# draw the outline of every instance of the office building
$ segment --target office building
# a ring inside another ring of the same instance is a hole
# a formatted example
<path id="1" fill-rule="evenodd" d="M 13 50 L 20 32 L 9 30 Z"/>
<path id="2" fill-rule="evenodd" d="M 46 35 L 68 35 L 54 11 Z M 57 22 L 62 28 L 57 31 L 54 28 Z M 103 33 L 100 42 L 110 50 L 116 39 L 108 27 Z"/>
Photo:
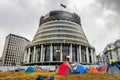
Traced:
<path id="1" fill-rule="evenodd" d="M 2 58 L 2 66 L 11 66 L 20 65 L 23 61 L 24 56 L 24 52 L 26 45 L 27 45 L 31 42 L 29 40 L 23 37 L 17 35 L 11 34 L 9 34 L 6 38 L 5 42 L 4 47 Z"/>

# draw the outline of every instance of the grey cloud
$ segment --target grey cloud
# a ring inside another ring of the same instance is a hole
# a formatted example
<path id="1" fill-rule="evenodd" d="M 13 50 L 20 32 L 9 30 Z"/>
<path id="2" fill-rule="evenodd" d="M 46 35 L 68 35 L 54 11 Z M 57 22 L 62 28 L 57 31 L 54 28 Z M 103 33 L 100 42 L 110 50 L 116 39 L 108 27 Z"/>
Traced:
<path id="1" fill-rule="evenodd" d="M 3 36 L 0 36 L 1 41 L 0 39 L 1 44 L 0 49 L 0 57 L 2 53 L 2 49 L 1 46 L 3 47 L 5 46 L 2 46 L 4 41 L 3 41 L 8 34 L 11 33 L 23 36 L 31 40 L 32 40 L 33 37 L 38 27 L 39 23 L 39 19 L 42 14 L 43 16 L 47 13 L 52 10 L 59 9 L 60 9 L 60 0 L 33 0 L 35 1 L 31 0 L 27 1 L 29 0 L 0 0 L 0 32 L 3 32 L 1 33 L 0 34 Z M 66 3 L 65 0 L 61 1 Z"/>
<path id="2" fill-rule="evenodd" d="M 103 6 L 104 7 L 108 9 L 112 10 L 119 14 L 120 14 L 120 0 L 98 0 Z"/>
<path id="3" fill-rule="evenodd" d="M 120 23 L 119 25 L 120 21 L 120 16 L 118 15 L 111 14 L 105 17 L 105 20 L 106 24 L 105 22 L 107 29 L 109 26 L 109 29 L 112 29 L 110 30 L 115 29 L 120 29 Z"/>
<path id="4" fill-rule="evenodd" d="M 104 13 L 107 13 L 108 10 L 112 12 L 113 13 L 108 13 L 110 14 L 105 15 L 104 19 L 106 30 L 112 31 L 116 31 L 116 29 L 119 33 L 120 31 L 120 23 L 119 25 L 120 21 L 120 0 L 98 0 L 98 1 L 102 6 L 104 10 Z"/>

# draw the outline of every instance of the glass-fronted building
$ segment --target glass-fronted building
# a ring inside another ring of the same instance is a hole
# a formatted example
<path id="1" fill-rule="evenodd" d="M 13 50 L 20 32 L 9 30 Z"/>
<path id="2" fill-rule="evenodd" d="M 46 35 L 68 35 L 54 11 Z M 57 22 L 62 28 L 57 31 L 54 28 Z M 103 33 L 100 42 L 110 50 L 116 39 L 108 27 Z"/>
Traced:
<path id="1" fill-rule="evenodd" d="M 55 64 L 60 63 L 64 61 L 72 62 L 87 63 L 95 63 L 95 51 L 94 47 L 92 47 L 89 43 L 85 34 L 83 31 L 81 23 L 81 19 L 80 18 L 77 14 L 64 11 L 52 11 L 50 12 L 44 16 L 41 16 L 40 20 L 39 27 L 30 45 L 27 46 L 26 49 L 24 57 L 24 63 L 25 65 L 38 64 Z"/>

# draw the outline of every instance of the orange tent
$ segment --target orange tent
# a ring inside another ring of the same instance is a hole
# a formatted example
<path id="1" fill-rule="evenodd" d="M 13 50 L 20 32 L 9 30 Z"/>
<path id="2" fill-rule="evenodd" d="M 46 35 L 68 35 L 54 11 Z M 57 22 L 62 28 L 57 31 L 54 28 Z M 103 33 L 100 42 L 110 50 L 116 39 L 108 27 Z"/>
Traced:
<path id="1" fill-rule="evenodd" d="M 97 72 L 97 70 L 95 66 L 92 66 L 90 69 L 91 72 Z"/>
<path id="2" fill-rule="evenodd" d="M 36 72 L 41 72 L 41 69 L 40 68 L 36 68 Z"/>

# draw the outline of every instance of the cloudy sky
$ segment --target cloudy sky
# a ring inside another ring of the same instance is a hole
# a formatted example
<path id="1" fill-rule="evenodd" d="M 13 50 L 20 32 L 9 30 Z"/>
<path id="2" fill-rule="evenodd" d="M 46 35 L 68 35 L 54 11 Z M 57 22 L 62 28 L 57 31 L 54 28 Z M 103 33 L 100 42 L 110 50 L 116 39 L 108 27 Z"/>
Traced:
<path id="1" fill-rule="evenodd" d="M 34 35 L 37 30 L 39 23 L 39 19 L 41 15 L 44 15 L 48 13 L 49 11 L 54 10 L 65 10 L 70 12 L 74 12 L 78 14 L 81 18 L 83 28 L 86 35 L 91 45 L 95 47 L 96 49 L 96 54 L 98 54 L 102 52 L 105 47 L 108 43 L 113 42 L 117 39 L 120 39 L 120 0 L 0 0 L 0 56 L 2 56 L 4 46 L 5 38 L 9 33 L 11 33 L 19 35 L 25 37 L 30 40 L 32 40 Z M 60 8 L 60 3 L 62 3 L 66 5 L 68 7 L 65 9 L 61 7 Z"/>

